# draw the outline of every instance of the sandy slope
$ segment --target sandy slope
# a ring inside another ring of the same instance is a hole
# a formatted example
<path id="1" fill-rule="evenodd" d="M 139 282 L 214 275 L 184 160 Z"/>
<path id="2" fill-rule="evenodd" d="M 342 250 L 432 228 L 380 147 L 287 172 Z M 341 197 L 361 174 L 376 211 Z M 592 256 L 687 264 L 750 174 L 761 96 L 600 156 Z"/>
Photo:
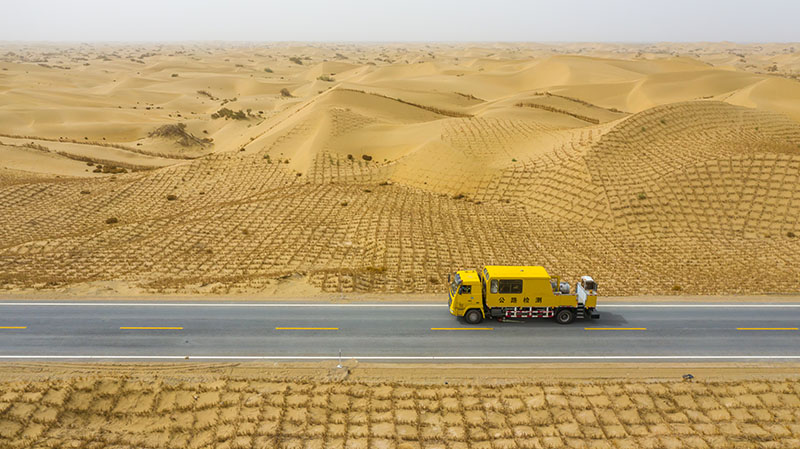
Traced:
<path id="1" fill-rule="evenodd" d="M 739 46 L 721 43 L 625 46 L 605 44 L 533 45 L 296 45 L 210 46 L 188 45 L 43 47 L 7 44 L 0 62 L 0 284 L 8 289 L 45 288 L 114 281 L 153 292 L 231 291 L 273 293 L 284 278 L 304 279 L 298 284 L 329 292 L 440 292 L 449 270 L 492 263 L 540 264 L 570 279 L 590 272 L 609 294 L 709 294 L 799 292 L 800 197 L 800 58 L 791 45 Z"/>
<path id="2" fill-rule="evenodd" d="M 785 368 L 760 366 L 756 375 L 752 368 L 692 367 L 697 380 L 689 382 L 679 380 L 688 368 L 676 366 L 524 366 L 520 367 L 362 366 L 349 360 L 344 370 L 328 365 L 238 366 L 230 364 L 140 365 L 6 365 L 0 371 L 0 446 L 11 448 L 67 447 L 84 448 L 326 448 L 564 448 L 788 448 L 800 445 L 800 426 L 797 421 L 800 393 L 797 376 Z M 619 373 L 633 378 L 616 379 Z"/>

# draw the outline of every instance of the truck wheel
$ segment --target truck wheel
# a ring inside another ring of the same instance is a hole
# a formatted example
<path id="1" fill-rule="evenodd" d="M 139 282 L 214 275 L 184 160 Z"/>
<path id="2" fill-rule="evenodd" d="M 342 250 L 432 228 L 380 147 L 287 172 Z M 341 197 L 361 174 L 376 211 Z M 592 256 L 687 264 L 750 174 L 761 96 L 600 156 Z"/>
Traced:
<path id="1" fill-rule="evenodd" d="M 556 322 L 560 324 L 568 324 L 572 323 L 575 319 L 576 315 L 574 311 L 568 308 L 564 308 L 557 311 L 555 318 Z"/>
<path id="2" fill-rule="evenodd" d="M 482 321 L 483 317 L 480 311 L 476 309 L 472 309 L 467 311 L 465 315 L 465 319 L 468 324 L 477 324 Z"/>

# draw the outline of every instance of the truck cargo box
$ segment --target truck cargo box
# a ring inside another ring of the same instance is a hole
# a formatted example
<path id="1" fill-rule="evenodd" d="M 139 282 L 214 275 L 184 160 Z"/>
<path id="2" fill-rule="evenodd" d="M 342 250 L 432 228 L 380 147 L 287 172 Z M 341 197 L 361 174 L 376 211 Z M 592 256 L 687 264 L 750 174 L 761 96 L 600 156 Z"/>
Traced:
<path id="1" fill-rule="evenodd" d="M 552 278 L 542 266 L 486 266 L 481 274 L 486 288 L 485 297 L 486 307 L 493 308 L 524 307 L 548 307 L 577 306 L 577 299 L 575 295 L 561 293 L 559 278 Z"/>

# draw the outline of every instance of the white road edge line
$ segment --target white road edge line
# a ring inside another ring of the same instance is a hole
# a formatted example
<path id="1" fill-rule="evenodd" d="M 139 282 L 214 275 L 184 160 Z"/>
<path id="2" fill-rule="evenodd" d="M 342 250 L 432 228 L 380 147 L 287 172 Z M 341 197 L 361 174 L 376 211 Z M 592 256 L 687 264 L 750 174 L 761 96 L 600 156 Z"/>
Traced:
<path id="1" fill-rule="evenodd" d="M 640 356 L 609 355 L 603 356 L 357 356 L 343 355 L 344 359 L 371 360 L 800 360 L 800 355 L 688 355 Z M 193 356 L 173 355 L 161 356 L 133 355 L 129 356 L 123 355 L 0 355 L 0 359 L 129 359 L 133 360 L 146 359 L 203 360 L 339 360 L 339 355 L 323 356 L 217 356 L 209 355 Z"/>
<path id="2" fill-rule="evenodd" d="M 735 303 L 731 304 L 727 303 L 705 304 L 604 304 L 600 303 L 598 306 L 598 310 L 602 310 L 604 308 L 723 308 L 800 308 L 800 304 L 796 303 L 788 303 L 784 304 L 778 303 L 767 303 L 763 304 L 751 303 L 747 304 Z"/>
<path id="3" fill-rule="evenodd" d="M 91 307 L 95 306 L 126 307 L 284 307 L 312 307 L 316 308 L 327 307 L 358 307 L 381 308 L 448 308 L 447 304 L 429 304 L 411 303 L 407 304 L 359 303 L 336 304 L 328 303 L 149 303 L 145 302 L 137 303 L 96 303 L 74 302 L 0 302 L 0 306 L 56 306 L 65 307 L 82 306 Z M 598 306 L 598 310 L 618 308 L 800 308 L 800 303 L 786 303 L 742 304 L 738 303 L 730 304 L 723 303 L 705 304 L 605 304 L 601 302 Z"/>

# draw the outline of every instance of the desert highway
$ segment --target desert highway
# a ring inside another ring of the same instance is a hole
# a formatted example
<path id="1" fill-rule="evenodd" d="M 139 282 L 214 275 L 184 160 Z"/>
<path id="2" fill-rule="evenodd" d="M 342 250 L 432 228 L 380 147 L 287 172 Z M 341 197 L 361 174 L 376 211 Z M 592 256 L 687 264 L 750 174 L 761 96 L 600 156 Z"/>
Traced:
<path id="1" fill-rule="evenodd" d="M 369 361 L 436 361 L 489 362 L 522 361 L 800 361 L 800 303 L 748 304 L 625 303 L 600 305 L 600 320 L 580 320 L 565 326 L 546 320 L 501 323 L 491 320 L 472 326 L 450 315 L 445 304 L 279 303 L 197 302 L 4 302 L 0 302 L 0 360 L 187 360 L 281 360 L 292 361 L 335 360 L 339 358 Z"/>

